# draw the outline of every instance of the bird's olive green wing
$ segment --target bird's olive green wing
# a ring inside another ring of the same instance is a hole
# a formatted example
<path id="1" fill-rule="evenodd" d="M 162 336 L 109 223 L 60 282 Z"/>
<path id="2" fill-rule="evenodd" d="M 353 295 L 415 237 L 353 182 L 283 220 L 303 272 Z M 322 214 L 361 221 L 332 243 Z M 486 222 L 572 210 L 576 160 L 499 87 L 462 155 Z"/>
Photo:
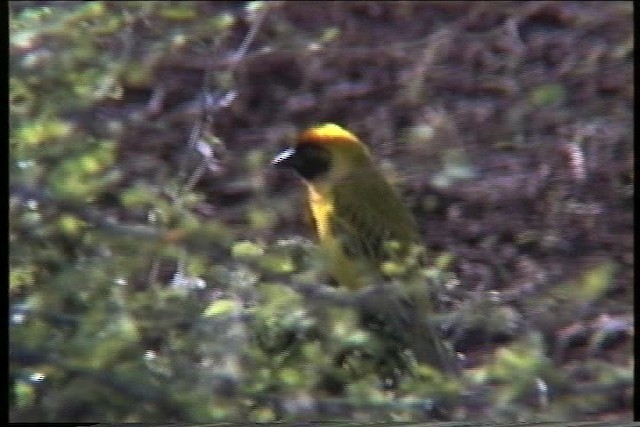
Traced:
<path id="1" fill-rule="evenodd" d="M 363 259 L 372 268 L 376 268 L 389 257 L 387 242 L 396 241 L 403 245 L 407 245 L 418 242 L 418 234 L 414 220 L 395 192 L 378 171 L 374 171 L 360 174 L 355 174 L 334 187 L 334 200 L 335 208 L 331 226 L 334 233 L 340 239 L 346 255 Z"/>
<path id="2" fill-rule="evenodd" d="M 381 276 L 380 264 L 390 257 L 386 242 L 393 241 L 400 243 L 401 248 L 409 249 L 413 244 L 419 243 L 419 235 L 415 221 L 396 193 L 377 170 L 354 175 L 334 186 L 333 191 L 334 210 L 331 219 L 332 232 L 337 236 L 346 255 L 361 261 L 369 270 L 362 273 Z M 389 342 L 411 349 L 419 362 L 428 364 L 449 373 L 457 373 L 457 368 L 453 354 L 440 338 L 435 327 L 426 321 L 433 310 L 429 294 L 422 292 L 412 292 L 410 296 L 403 292 L 398 294 L 387 288 L 379 295 L 373 287 L 374 293 L 362 301 L 361 312 L 365 325 L 371 326 Z"/>

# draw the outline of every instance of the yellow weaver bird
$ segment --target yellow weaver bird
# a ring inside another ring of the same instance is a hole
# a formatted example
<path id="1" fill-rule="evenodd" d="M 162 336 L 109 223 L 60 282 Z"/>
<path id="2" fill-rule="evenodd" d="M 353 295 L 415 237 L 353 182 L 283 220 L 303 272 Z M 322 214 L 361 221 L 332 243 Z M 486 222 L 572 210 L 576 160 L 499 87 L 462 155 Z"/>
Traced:
<path id="1" fill-rule="evenodd" d="M 330 275 L 342 286 L 352 290 L 359 290 L 370 285 L 378 285 L 389 281 L 388 267 L 393 260 L 403 260 L 420 247 L 420 239 L 417 226 L 413 218 L 375 164 L 369 149 L 352 133 L 335 124 L 327 123 L 310 128 L 300 134 L 294 146 L 285 150 L 272 160 L 273 165 L 291 168 L 297 172 L 306 184 L 309 206 L 315 222 L 315 227 Z M 457 373 L 454 357 L 427 319 L 433 310 L 426 278 L 418 280 L 419 286 L 404 285 L 399 293 L 384 292 L 360 308 L 366 318 L 376 318 L 401 346 L 412 351 L 417 361 L 448 373 Z"/>

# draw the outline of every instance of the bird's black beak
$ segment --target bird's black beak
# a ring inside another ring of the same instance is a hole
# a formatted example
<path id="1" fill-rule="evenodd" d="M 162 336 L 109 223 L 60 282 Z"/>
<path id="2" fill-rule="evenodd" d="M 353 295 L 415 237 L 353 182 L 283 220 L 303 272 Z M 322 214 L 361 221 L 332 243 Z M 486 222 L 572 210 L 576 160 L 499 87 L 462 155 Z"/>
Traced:
<path id="1" fill-rule="evenodd" d="M 329 171 L 331 164 L 331 154 L 325 148 L 311 145 L 301 145 L 286 149 L 272 160 L 270 164 L 280 167 L 290 168 L 294 170 L 304 179 L 308 181 L 315 179 Z"/>
<path id="2" fill-rule="evenodd" d="M 294 161 L 294 157 L 296 153 L 296 148 L 291 147 L 283 151 L 271 160 L 271 164 L 278 167 L 293 167 L 295 162 Z"/>

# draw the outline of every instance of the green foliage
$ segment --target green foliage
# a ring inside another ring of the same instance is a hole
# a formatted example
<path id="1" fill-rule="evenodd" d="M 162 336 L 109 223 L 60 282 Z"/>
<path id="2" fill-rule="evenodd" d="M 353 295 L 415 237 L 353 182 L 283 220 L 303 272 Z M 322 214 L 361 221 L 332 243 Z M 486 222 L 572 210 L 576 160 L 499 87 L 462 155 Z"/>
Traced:
<path id="1" fill-rule="evenodd" d="M 538 107 L 543 107 L 550 106 L 564 102 L 566 95 L 566 90 L 561 84 L 545 84 L 533 89 L 530 94 L 530 100 L 533 106 Z"/>
<path id="2" fill-rule="evenodd" d="M 451 193 L 460 182 L 481 182 L 460 116 L 429 109 L 426 104 L 451 106 L 438 96 L 434 82 L 446 76 L 436 58 L 455 63 L 451 41 L 459 45 L 481 90 L 459 96 L 472 105 L 473 149 L 486 138 L 514 149 L 523 134 L 533 139 L 540 129 L 520 118 L 521 112 L 575 105 L 574 90 L 564 75 L 606 99 L 618 82 L 601 73 L 632 57 L 633 37 L 626 37 L 592 55 L 576 55 L 577 73 L 569 65 L 553 79 L 541 80 L 525 89 L 511 86 L 519 60 L 506 42 L 487 54 L 475 42 L 481 26 L 470 17 L 474 43 L 447 39 L 446 31 L 416 42 L 409 31 L 420 8 L 443 8 L 437 3 L 340 2 L 332 6 L 294 2 L 90 2 L 12 2 L 9 6 L 9 172 L 9 282 L 10 420 L 18 422 L 275 422 L 305 419 L 412 420 L 481 416 L 499 420 L 567 419 L 610 409 L 613 398 L 631 389 L 632 357 L 611 361 L 607 348 L 633 329 L 607 317 L 587 340 L 586 357 L 564 363 L 554 346 L 557 330 L 575 321 L 593 321 L 593 314 L 631 311 L 614 297 L 630 267 L 629 252 L 611 254 L 566 277 L 507 283 L 504 289 L 474 278 L 462 284 L 456 274 L 471 268 L 463 251 L 444 249 L 412 284 L 433 284 L 447 313 L 431 320 L 444 325 L 471 361 L 461 378 L 452 379 L 414 361 L 409 353 L 387 354 L 388 342 L 359 325 L 356 297 L 328 286 L 322 258 L 311 242 L 300 204 L 282 194 L 301 190 L 284 176 L 273 177 L 267 165 L 272 154 L 295 126 L 330 118 L 371 128 L 372 147 L 405 131 L 405 144 L 389 143 L 387 154 L 399 174 L 403 164 L 394 156 L 423 154 L 420 169 L 437 165 L 433 180 L 454 202 L 418 193 L 431 217 L 444 207 L 455 230 L 446 240 L 456 240 L 458 229 L 478 230 L 478 223 L 464 220 L 459 194 Z M 620 147 L 610 140 L 627 138 L 612 131 L 610 138 L 580 139 L 594 173 L 595 161 L 619 166 L 615 176 L 626 202 L 630 201 L 632 167 L 615 156 Z M 566 224 L 544 215 L 542 220 L 510 229 L 517 251 L 530 247 L 542 251 L 563 246 L 543 245 L 545 236 L 561 236 Z M 493 101 L 478 98 L 493 90 L 526 103 L 508 113 L 512 126 L 497 139 L 493 133 Z M 481 262 L 501 270 L 513 268 L 525 255 L 518 252 L 505 264 L 495 247 L 504 236 L 484 236 Z M 387 261 L 384 270 L 401 282 L 423 254 L 417 251 Z M 388 30 L 404 42 L 361 49 L 371 30 Z M 514 59 L 515 66 L 493 63 L 491 71 L 509 84 L 487 83 L 477 68 L 498 58 Z M 618 3 L 610 8 L 611 18 L 631 16 L 631 7 Z M 574 116 L 563 116 L 562 123 L 543 121 L 542 129 L 560 128 Z M 582 216 L 584 228 L 572 238 L 598 231 Z M 212 152 L 189 158 L 199 142 Z M 409 184 L 417 191 L 429 182 L 424 176 Z M 567 206 L 562 190 L 552 206 Z M 597 74 L 597 81 L 582 85 L 589 72 Z M 535 6 L 518 20 L 535 19 Z M 618 187 L 606 191 L 615 206 Z M 534 192 L 546 214 L 544 194 Z M 484 194 L 473 187 L 469 193 L 481 200 Z M 448 81 L 449 88 L 474 86 Z M 496 346 L 494 335 L 511 340 Z M 382 70 L 383 80 L 366 80 Z M 627 237 L 619 231 L 616 244 Z M 570 195 L 579 198 L 577 184 Z"/>
<path id="3" fill-rule="evenodd" d="M 215 301 L 211 304 L 204 310 L 203 315 L 205 317 L 228 316 L 238 312 L 239 308 L 239 302 L 231 299 L 221 299 Z"/>

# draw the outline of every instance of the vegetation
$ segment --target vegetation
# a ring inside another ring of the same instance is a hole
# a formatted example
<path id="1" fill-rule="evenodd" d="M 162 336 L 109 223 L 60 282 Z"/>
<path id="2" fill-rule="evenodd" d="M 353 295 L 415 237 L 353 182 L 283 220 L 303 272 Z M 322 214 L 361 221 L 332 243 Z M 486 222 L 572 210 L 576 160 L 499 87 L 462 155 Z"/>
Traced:
<path id="1" fill-rule="evenodd" d="M 633 185 L 633 4 L 629 2 L 128 2 L 24 1 L 10 3 L 10 146 L 9 253 L 10 420 L 16 422 L 175 422 L 345 420 L 490 420 L 496 422 L 571 420 L 625 421 L 632 418 Z M 367 142 L 416 215 L 433 263 L 429 278 L 440 285 L 444 312 L 438 323 L 463 358 L 464 376 L 456 381 L 426 369 L 385 382 L 369 355 L 376 350 L 376 338 L 359 329 L 348 296 L 330 287 L 318 260 L 297 177 L 273 171 L 268 162 L 303 126 L 332 121 L 350 128 Z"/>

